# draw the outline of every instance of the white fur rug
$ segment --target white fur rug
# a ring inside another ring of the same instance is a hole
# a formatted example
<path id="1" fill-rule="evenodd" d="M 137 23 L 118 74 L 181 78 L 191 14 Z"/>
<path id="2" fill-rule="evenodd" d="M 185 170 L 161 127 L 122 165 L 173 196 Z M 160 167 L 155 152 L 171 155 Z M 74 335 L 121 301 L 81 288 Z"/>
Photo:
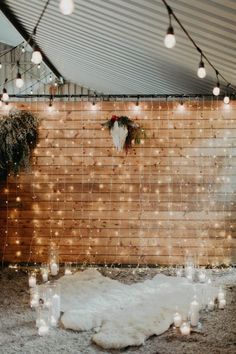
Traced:
<path id="1" fill-rule="evenodd" d="M 189 306 L 195 292 L 197 294 L 202 306 L 206 303 L 209 297 L 216 297 L 218 289 L 212 286 L 201 284 L 193 284 L 184 278 L 166 276 L 161 274 L 156 276 L 151 280 L 147 280 L 143 282 L 130 285 L 126 285 L 119 282 L 103 276 L 97 271 L 93 269 L 89 269 L 83 272 L 79 272 L 71 276 L 65 276 L 59 279 L 61 286 L 62 297 L 61 310 L 63 313 L 61 320 L 64 327 L 73 330 L 84 331 L 94 329 L 96 333 L 93 335 L 92 340 L 97 344 L 105 349 L 118 348 L 144 344 L 145 339 L 154 334 L 158 335 L 167 330 L 173 321 L 173 316 L 177 305 L 179 312 L 188 314 Z"/>

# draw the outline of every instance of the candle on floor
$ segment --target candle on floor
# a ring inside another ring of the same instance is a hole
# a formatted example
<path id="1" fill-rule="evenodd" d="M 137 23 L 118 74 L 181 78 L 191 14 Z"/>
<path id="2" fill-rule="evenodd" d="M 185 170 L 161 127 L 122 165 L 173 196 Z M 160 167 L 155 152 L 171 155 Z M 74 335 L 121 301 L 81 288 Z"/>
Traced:
<path id="1" fill-rule="evenodd" d="M 33 288 L 34 287 L 36 286 L 36 274 L 35 273 L 31 273 L 29 277 L 28 283 L 29 281 L 29 287 Z"/>
<path id="2" fill-rule="evenodd" d="M 58 322 L 55 318 L 54 316 L 51 316 L 50 320 L 50 324 L 52 327 L 56 327 L 57 326 L 57 322 Z"/>
<path id="3" fill-rule="evenodd" d="M 177 311 L 174 315 L 173 319 L 174 321 L 174 326 L 176 327 L 180 327 L 180 326 L 182 322 L 182 318 L 181 316 Z"/>
<path id="4" fill-rule="evenodd" d="M 47 282 L 48 280 L 48 272 L 46 271 L 45 270 L 42 274 L 42 278 L 43 282 Z"/>
<path id="5" fill-rule="evenodd" d="M 30 289 L 30 304 L 31 308 L 37 308 L 39 305 L 39 292 L 37 287 L 35 287 Z"/>
<path id="6" fill-rule="evenodd" d="M 222 288 L 221 289 L 220 287 L 219 292 L 217 297 L 219 302 L 221 302 L 219 301 L 225 299 L 225 294 Z"/>
<path id="7" fill-rule="evenodd" d="M 58 294 L 54 294 L 52 297 L 52 315 L 55 319 L 57 321 L 60 317 L 60 296 Z"/>
<path id="8" fill-rule="evenodd" d="M 68 269 L 65 269 L 65 275 L 72 275 L 72 271 Z"/>
<path id="9" fill-rule="evenodd" d="M 43 336 L 49 333 L 49 325 L 48 327 L 45 323 L 45 325 L 41 325 L 38 329 L 38 332 L 39 336 Z"/>
<path id="10" fill-rule="evenodd" d="M 207 308 L 209 311 L 213 311 L 215 307 L 214 300 L 210 299 L 208 301 Z"/>
<path id="11" fill-rule="evenodd" d="M 190 324 L 187 322 L 183 322 L 180 327 L 180 331 L 182 335 L 189 335 L 190 333 Z"/>
<path id="12" fill-rule="evenodd" d="M 198 275 L 199 282 L 202 283 L 206 282 L 206 273 L 202 272 L 199 272 Z"/>
<path id="13" fill-rule="evenodd" d="M 72 267 L 72 263 L 70 262 L 66 262 L 64 268 L 65 266 L 65 270 L 64 274 L 67 275 L 72 275 L 72 269 L 71 269 Z"/>
<path id="14" fill-rule="evenodd" d="M 224 309 L 226 305 L 226 300 L 225 299 L 221 299 L 219 302 L 219 309 Z"/>
<path id="15" fill-rule="evenodd" d="M 199 321 L 199 313 L 200 307 L 196 297 L 196 295 L 195 295 L 193 300 L 190 305 L 190 322 L 192 326 L 197 326 Z"/>
<path id="16" fill-rule="evenodd" d="M 51 265 L 50 266 L 51 274 L 54 276 L 58 274 L 59 268 L 57 264 L 58 263 L 53 262 L 49 264 Z"/>

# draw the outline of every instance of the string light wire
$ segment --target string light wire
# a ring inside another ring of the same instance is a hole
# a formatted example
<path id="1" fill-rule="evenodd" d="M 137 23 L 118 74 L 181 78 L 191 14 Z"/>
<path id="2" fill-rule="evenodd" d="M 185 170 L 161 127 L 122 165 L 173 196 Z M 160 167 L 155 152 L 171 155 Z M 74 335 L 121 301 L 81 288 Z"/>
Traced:
<path id="1" fill-rule="evenodd" d="M 202 58 L 206 59 L 205 60 L 218 75 L 226 84 L 229 87 L 235 91 L 236 91 L 236 87 L 231 84 L 217 69 L 215 66 L 207 56 L 204 51 L 200 48 L 192 37 L 179 19 L 176 15 L 172 8 L 169 6 L 166 0 L 162 0 L 162 1 L 166 8 L 168 12 L 168 15 L 173 17 L 193 45 L 200 54 Z"/>

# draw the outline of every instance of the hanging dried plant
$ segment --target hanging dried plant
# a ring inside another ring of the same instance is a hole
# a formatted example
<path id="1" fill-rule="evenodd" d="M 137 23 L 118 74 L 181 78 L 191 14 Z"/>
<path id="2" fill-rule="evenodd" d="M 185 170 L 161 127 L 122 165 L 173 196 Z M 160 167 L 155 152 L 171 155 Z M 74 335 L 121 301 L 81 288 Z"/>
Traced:
<path id="1" fill-rule="evenodd" d="M 26 111 L 20 111 L 11 111 L 8 115 L 0 117 L 0 179 L 6 179 L 8 174 L 12 172 L 16 175 L 22 169 L 28 169 L 30 165 L 30 154 L 32 149 L 36 147 L 38 136 L 38 118 L 30 112 Z"/>

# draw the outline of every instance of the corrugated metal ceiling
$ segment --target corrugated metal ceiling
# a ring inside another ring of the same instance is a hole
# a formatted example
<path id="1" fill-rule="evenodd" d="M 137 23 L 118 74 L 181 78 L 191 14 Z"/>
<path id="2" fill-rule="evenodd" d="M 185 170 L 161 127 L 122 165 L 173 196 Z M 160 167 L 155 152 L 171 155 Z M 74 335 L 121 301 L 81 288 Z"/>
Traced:
<path id="1" fill-rule="evenodd" d="M 37 32 L 37 41 L 52 62 L 67 80 L 83 85 L 104 93 L 144 93 L 171 94 L 210 93 L 215 79 L 215 73 L 208 67 L 208 76 L 203 80 L 197 78 L 196 72 L 199 61 L 199 56 L 178 26 L 174 23 L 177 41 L 176 47 L 170 50 L 164 47 L 163 40 L 168 24 L 168 16 L 161 0 L 76 0 L 76 10 L 71 16 L 64 16 L 58 11 L 59 0 L 51 0 Z M 236 31 L 236 0 L 230 0 L 169 0 L 168 2 L 196 41 L 209 57 L 215 65 L 230 82 L 235 83 Z M 44 5 L 46 0 L 4 0 L 27 30 L 31 34 Z"/>

